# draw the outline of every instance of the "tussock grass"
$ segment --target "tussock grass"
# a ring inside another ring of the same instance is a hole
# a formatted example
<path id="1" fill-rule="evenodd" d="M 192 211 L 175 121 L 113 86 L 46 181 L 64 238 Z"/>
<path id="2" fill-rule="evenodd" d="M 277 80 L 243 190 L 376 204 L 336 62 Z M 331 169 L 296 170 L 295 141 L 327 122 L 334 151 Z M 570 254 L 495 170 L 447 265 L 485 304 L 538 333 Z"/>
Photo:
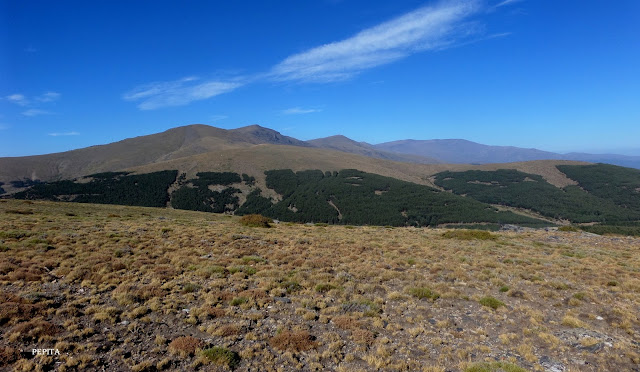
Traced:
<path id="1" fill-rule="evenodd" d="M 270 342 L 271 346 L 282 351 L 291 351 L 298 352 L 308 350 L 316 347 L 319 345 L 314 341 L 316 337 L 314 337 L 306 331 L 283 331 L 271 338 Z"/>
<path id="2" fill-rule="evenodd" d="M 430 299 L 435 300 L 439 298 L 440 296 L 439 294 L 426 287 L 411 287 L 413 288 L 409 288 L 407 292 L 412 296 L 417 298 L 420 299 Z"/>
<path id="3" fill-rule="evenodd" d="M 168 350 L 173 353 L 180 355 L 181 357 L 185 357 L 194 355 L 198 349 L 200 349 L 204 346 L 204 342 L 201 340 L 191 336 L 182 336 L 173 340 L 168 346 Z"/>
<path id="4" fill-rule="evenodd" d="M 208 370 L 323 370 L 352 371 L 377 369 L 424 371 L 541 370 L 543 357 L 563 364 L 566 370 L 580 368 L 570 363 L 578 356 L 596 370 L 633 370 L 639 359 L 635 341 L 640 331 L 639 239 L 537 230 L 490 233 L 491 239 L 460 238 L 460 230 L 360 226 L 356 228 L 283 223 L 272 229 L 250 228 L 239 224 L 240 217 L 167 209 L 41 202 L 29 203 L 32 215 L 5 213 L 7 209 L 25 209 L 21 203 L 11 200 L 0 204 L 0 356 L 2 370 L 103 370 Z M 31 344 L 54 345 L 66 354 L 59 357 L 25 359 L 13 352 Z"/>
<path id="5" fill-rule="evenodd" d="M 516 365 L 510 363 L 500 362 L 493 362 L 489 363 L 486 362 L 482 363 L 477 363 L 470 366 L 464 369 L 464 372 L 526 372 L 527 370 Z"/>
<path id="6" fill-rule="evenodd" d="M 481 230 L 474 230 L 458 229 L 453 230 L 449 230 L 441 235 L 445 238 L 451 239 L 468 240 L 496 240 L 497 236 L 489 231 Z"/>
<path id="7" fill-rule="evenodd" d="M 250 214 L 241 217 L 239 221 L 242 225 L 250 227 L 258 227 L 269 228 L 274 221 L 270 218 L 266 217 L 256 214 Z"/>

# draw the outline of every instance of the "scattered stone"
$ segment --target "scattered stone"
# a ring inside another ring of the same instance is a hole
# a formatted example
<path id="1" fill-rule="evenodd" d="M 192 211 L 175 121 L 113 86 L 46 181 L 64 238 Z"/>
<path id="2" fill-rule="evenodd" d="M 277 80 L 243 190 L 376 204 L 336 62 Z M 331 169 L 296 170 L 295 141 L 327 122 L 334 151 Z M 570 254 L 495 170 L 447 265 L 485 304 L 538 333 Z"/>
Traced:
<path id="1" fill-rule="evenodd" d="M 557 361 L 553 360 L 547 356 L 542 356 L 539 361 L 541 365 L 545 368 L 545 372 L 562 372 L 566 371 L 566 367 L 561 363 Z"/>
<path id="2" fill-rule="evenodd" d="M 290 299 L 286 297 L 274 297 L 273 300 L 277 302 L 290 303 L 292 302 L 291 299 Z"/>
<path id="3" fill-rule="evenodd" d="M 601 351 L 608 344 L 613 345 L 613 339 L 607 335 L 594 331 L 581 328 L 574 328 L 576 329 L 563 330 L 555 333 L 555 335 L 560 339 L 577 349 L 587 351 L 593 353 Z M 591 346 L 585 346 L 580 342 L 586 338 L 592 338 L 598 341 Z"/>

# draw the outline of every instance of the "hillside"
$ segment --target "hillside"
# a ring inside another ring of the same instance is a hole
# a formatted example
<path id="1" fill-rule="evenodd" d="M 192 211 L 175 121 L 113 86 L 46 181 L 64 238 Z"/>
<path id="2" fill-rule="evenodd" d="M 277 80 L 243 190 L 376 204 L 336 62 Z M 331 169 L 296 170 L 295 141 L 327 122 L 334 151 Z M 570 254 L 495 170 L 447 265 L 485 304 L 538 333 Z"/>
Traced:
<path id="1" fill-rule="evenodd" d="M 436 186 L 453 194 L 428 186 L 351 169 L 337 171 L 276 169 L 264 171 L 261 179 L 246 173 L 201 171 L 192 176 L 175 170 L 165 170 L 149 173 L 110 172 L 91 175 L 80 179 L 37 183 L 12 196 L 19 199 L 67 201 L 176 208 L 218 213 L 261 214 L 284 221 L 363 225 L 430 226 L 481 224 L 486 228 L 498 228 L 502 223 L 541 227 L 559 223 L 589 224 L 582 229 L 600 233 L 638 234 L 640 230 L 640 172 L 633 169 L 601 164 L 591 165 L 558 165 L 555 169 L 564 171 L 576 180 L 562 187 L 554 186 L 539 175 L 513 169 L 450 171 L 437 172 L 432 178 Z"/>
<path id="2" fill-rule="evenodd" d="M 12 181 L 26 179 L 48 181 L 75 178 L 95 173 L 117 171 L 205 153 L 220 153 L 228 150 L 248 147 L 259 144 L 274 144 L 294 146 L 311 146 L 307 143 L 283 135 L 273 130 L 256 125 L 230 130 L 195 124 L 171 129 L 161 133 L 127 139 L 117 142 L 60 153 L 44 155 L 13 158 L 0 158 L 0 182 L 8 184 Z"/>
<path id="3" fill-rule="evenodd" d="M 0 369 L 15 371 L 60 370 L 197 370 L 276 371 L 280 370 L 473 372 L 478 371 L 633 371 L 640 363 L 637 336 L 640 332 L 640 255 L 640 239 L 599 236 L 578 232 L 544 231 L 484 233 L 442 229 L 327 226 L 281 223 L 265 229 L 242 226 L 238 217 L 179 210 L 104 205 L 0 200 Z M 19 351 L 42 347 L 58 349 L 61 355 L 32 357 Z"/>
<path id="4" fill-rule="evenodd" d="M 549 184 L 540 176 L 512 170 L 501 169 L 496 171 L 487 171 L 443 172 L 435 175 L 435 184 L 447 190 L 450 190 L 459 195 L 463 195 L 485 203 L 504 205 L 532 210 L 546 217 L 579 223 L 594 222 L 634 221 L 640 219 L 640 205 L 627 206 L 600 192 L 588 191 L 576 185 L 569 185 L 561 189 Z M 621 186 L 612 184 L 607 178 L 599 178 L 591 185 L 595 190 L 599 190 L 609 184 L 608 192 L 619 196 Z M 584 166 L 559 166 L 561 170 L 572 169 L 585 173 L 584 168 L 589 167 L 588 173 L 597 175 L 600 169 L 606 165 Z M 640 173 L 632 169 L 610 166 L 616 170 L 618 174 Z M 640 201 L 640 194 L 635 194 L 635 200 L 631 194 L 624 198 L 629 202 L 636 200 Z M 640 177 L 635 177 L 634 182 L 640 182 Z M 570 177 L 575 178 L 574 173 L 569 173 Z"/>
<path id="5" fill-rule="evenodd" d="M 290 169 L 299 170 L 310 169 L 335 170 L 352 168 L 419 183 L 433 185 L 428 178 L 439 171 L 457 171 L 482 168 L 459 164 L 442 164 L 454 162 L 481 163 L 491 160 L 511 163 L 497 167 L 527 168 L 526 172 L 541 175 L 555 186 L 563 186 L 568 181 L 553 166 L 559 164 L 579 164 L 560 160 L 536 162 L 534 167 L 518 161 L 544 157 L 548 154 L 531 149 L 529 156 L 521 156 L 516 147 L 504 147 L 511 152 L 504 153 L 498 158 L 489 159 L 486 148 L 493 148 L 466 141 L 449 142 L 445 140 L 423 141 L 414 141 L 410 143 L 441 143 L 441 151 L 432 156 L 428 152 L 404 154 L 402 149 L 393 146 L 387 150 L 383 145 L 373 145 L 354 141 L 343 136 L 334 136 L 305 142 L 281 134 L 273 130 L 256 125 L 230 130 L 195 124 L 171 129 L 161 133 L 127 139 L 118 142 L 54 154 L 0 159 L 0 187 L 10 194 L 20 188 L 13 185 L 14 182 L 33 181 L 49 181 L 75 178 L 101 172 L 138 171 L 146 172 L 173 169 L 193 175 L 199 171 L 237 171 L 257 177 L 263 177 L 263 171 L 270 169 Z M 464 144 L 467 148 L 459 148 L 458 143 Z"/>
<path id="6" fill-rule="evenodd" d="M 256 125 L 230 130 L 200 125 L 173 128 L 166 132 L 68 152 L 34 157 L 0 159 L 0 193 L 28 199 L 45 199 L 147 206 L 168 206 L 214 212 L 240 213 L 259 212 L 282 220 L 349 224 L 430 225 L 477 223 L 499 223 L 540 224 L 539 218 L 554 223 L 593 223 L 622 224 L 623 233 L 635 233 L 640 207 L 637 192 L 620 191 L 628 186 L 623 178 L 616 184 L 598 183 L 614 174 L 623 174 L 625 168 L 610 166 L 611 171 L 603 172 L 600 166 L 585 167 L 588 163 L 557 160 L 546 160 L 480 165 L 459 164 L 416 164 L 416 155 L 397 155 L 339 136 L 305 142 Z M 287 196 L 278 191 L 278 185 L 268 180 L 275 170 L 289 170 L 294 174 L 316 169 L 322 174 L 340 174 L 344 169 L 359 170 L 371 181 L 377 177 L 391 177 L 387 184 L 403 181 L 410 182 L 411 186 L 398 186 L 407 196 L 395 195 L 395 190 L 378 199 L 346 192 L 330 176 L 313 184 L 298 183 L 300 189 Z M 199 174 L 225 172 L 236 174 L 239 181 L 229 185 L 207 184 Z M 451 191 L 463 197 L 454 201 L 444 201 L 444 192 L 432 201 L 422 197 L 441 190 Z M 291 211 L 302 199 L 318 200 L 306 203 L 309 208 L 291 216 Z M 494 210 L 497 205 L 503 209 L 501 217 L 480 213 L 480 209 Z M 625 206 L 601 194 L 605 192 L 615 193 L 626 201 Z M 347 207 L 349 200 L 362 200 L 362 209 Z M 468 214 L 462 218 L 457 209 L 463 209 L 461 199 L 467 203 Z M 308 210 L 322 210 L 320 220 Z M 487 188 L 481 184 L 496 182 L 497 187 Z M 150 179 L 163 180 L 155 185 L 148 183 Z M 568 174 L 570 169 L 579 169 L 579 174 Z M 506 185 L 501 183 L 505 174 L 509 174 Z M 261 209 L 250 209 L 250 205 L 262 205 Z M 514 175 L 520 181 L 514 182 L 509 178 Z M 446 205 L 457 205 L 450 212 Z M 146 193 L 154 196 L 147 198 L 139 197 Z M 431 159 L 421 158 L 421 162 L 428 163 Z"/>
<path id="7" fill-rule="evenodd" d="M 258 213 L 287 221 L 306 222 L 326 222 L 336 224 L 408 226 L 435 226 L 448 223 L 506 223 L 542 226 L 548 225 L 542 221 L 514 214 L 510 212 L 499 212 L 487 205 L 468 198 L 459 197 L 428 187 L 354 170 L 342 170 L 338 172 L 304 171 L 295 173 L 290 170 L 275 170 L 267 172 L 266 184 L 281 197 L 274 203 L 256 193 L 249 196 L 245 205 L 238 210 L 239 214 Z"/>
<path id="8" fill-rule="evenodd" d="M 96 174 L 74 182 L 68 180 L 37 184 L 13 196 L 18 199 L 66 201 L 156 207 L 171 206 L 175 208 L 217 213 L 261 214 L 285 221 L 364 225 L 418 226 L 436 226 L 447 223 L 518 224 L 538 227 L 552 225 L 546 222 L 508 212 L 501 212 L 483 203 L 444 192 L 425 186 L 355 170 L 342 170 L 338 172 L 275 170 L 265 171 L 268 191 L 264 195 L 252 176 L 230 172 L 198 172 L 194 178 L 188 178 L 174 170 L 143 174 L 113 173 Z"/>

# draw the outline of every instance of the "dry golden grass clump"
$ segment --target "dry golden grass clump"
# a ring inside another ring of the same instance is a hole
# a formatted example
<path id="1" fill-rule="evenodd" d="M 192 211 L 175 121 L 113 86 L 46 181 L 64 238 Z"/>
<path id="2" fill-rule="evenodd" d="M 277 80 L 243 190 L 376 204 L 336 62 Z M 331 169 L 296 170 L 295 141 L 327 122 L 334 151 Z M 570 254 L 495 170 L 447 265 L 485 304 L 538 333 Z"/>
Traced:
<path id="1" fill-rule="evenodd" d="M 250 215 L 245 215 L 240 218 L 239 221 L 242 225 L 252 227 L 260 227 L 267 228 L 271 227 L 270 223 L 274 223 L 272 219 L 261 215 L 255 214 L 248 214 Z"/>
<path id="2" fill-rule="evenodd" d="M 59 332 L 58 326 L 40 318 L 35 319 L 20 323 L 13 327 L 10 331 L 11 337 L 15 340 L 19 340 L 23 342 L 38 341 L 48 336 L 52 336 Z"/>
<path id="3" fill-rule="evenodd" d="M 200 349 L 204 346 L 204 342 L 197 338 L 190 336 L 182 336 L 175 339 L 169 343 L 168 348 L 170 352 L 177 354 L 183 357 L 192 356 Z"/>
<path id="4" fill-rule="evenodd" d="M 2 367 L 10 365 L 17 361 L 21 357 L 20 350 L 12 347 L 2 346 L 0 344 L 0 367 Z"/>
<path id="5" fill-rule="evenodd" d="M 306 331 L 282 331 L 272 338 L 270 341 L 271 346 L 277 349 L 285 351 L 292 351 L 296 352 L 305 351 L 317 347 L 318 345 L 315 341 L 315 337 L 314 337 Z"/>
<path id="6" fill-rule="evenodd" d="M 497 240 L 497 235 L 493 234 L 488 231 L 478 230 L 454 229 L 456 230 L 449 230 L 442 234 L 443 237 L 451 239 L 472 240 Z"/>
<path id="7" fill-rule="evenodd" d="M 237 370 L 434 371 L 563 370 L 567 371 L 632 370 L 640 364 L 640 254 L 640 238 L 535 230 L 494 233 L 426 228 L 388 228 L 372 226 L 319 226 L 289 223 L 274 224 L 268 229 L 243 227 L 239 217 L 166 209 L 6 200 L 0 204 L 0 334 L 0 370 Z M 62 354 L 27 358 L 16 351 L 54 347 Z M 32 214 L 10 213 L 6 210 L 31 210 Z"/>

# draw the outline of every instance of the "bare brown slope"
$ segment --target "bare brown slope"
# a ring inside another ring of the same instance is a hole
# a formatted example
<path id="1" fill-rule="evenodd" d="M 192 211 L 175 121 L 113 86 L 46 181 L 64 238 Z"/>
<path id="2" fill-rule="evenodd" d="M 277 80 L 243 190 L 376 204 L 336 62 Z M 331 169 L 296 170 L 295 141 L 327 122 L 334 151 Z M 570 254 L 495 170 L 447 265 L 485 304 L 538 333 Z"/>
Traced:
<path id="1" fill-rule="evenodd" d="M 319 169 L 325 171 L 333 171 L 350 168 L 395 178 L 411 182 L 433 186 L 430 177 L 435 174 L 447 170 L 453 171 L 509 169 L 515 169 L 529 173 L 538 174 L 556 186 L 563 187 L 573 182 L 556 169 L 557 164 L 587 164 L 578 162 L 552 160 L 516 163 L 477 165 L 455 164 L 413 164 L 373 158 L 326 149 L 263 144 L 244 148 L 230 149 L 224 152 L 208 153 L 132 168 L 130 170 L 143 173 L 171 169 L 176 169 L 187 174 L 187 178 L 194 177 L 197 172 L 208 171 L 229 171 L 248 174 L 257 178 L 260 184 L 264 185 L 264 171 L 274 169 L 291 169 L 295 171 L 313 169 Z"/>
<path id="2" fill-rule="evenodd" d="M 0 180 L 7 181 L 25 178 L 47 180 L 72 178 L 97 172 L 127 168 L 156 161 L 179 149 L 184 146 L 196 128 L 181 127 L 157 134 L 133 138 L 109 144 L 90 147 L 61 153 L 13 158 L 0 158 Z"/>
<path id="3" fill-rule="evenodd" d="M 426 174 L 448 169 L 439 165 L 421 165 L 384 160 L 327 149 L 262 144 L 246 148 L 231 149 L 223 152 L 207 153 L 128 169 L 143 173 L 169 169 L 176 169 L 187 174 L 187 177 L 193 177 L 197 172 L 208 171 L 232 171 L 238 173 L 244 173 L 254 176 L 260 180 L 264 179 L 264 171 L 274 169 L 291 169 L 295 171 L 313 169 L 319 169 L 325 171 L 334 171 L 351 168 L 392 177 L 421 184 L 429 184 L 428 179 L 420 177 L 421 173 Z M 414 172 L 410 170 L 416 166 L 424 167 L 424 172 Z"/>
<path id="4" fill-rule="evenodd" d="M 0 181 L 5 182 L 26 178 L 46 181 L 75 178 L 98 172 L 128 170 L 143 172 L 172 169 L 176 169 L 193 177 L 198 171 L 230 171 L 249 174 L 264 182 L 264 170 L 288 168 L 296 170 L 317 169 L 333 171 L 348 168 L 352 168 L 421 184 L 433 185 L 429 177 L 444 170 L 461 171 L 472 169 L 493 170 L 503 168 L 520 170 L 529 173 L 539 174 L 556 186 L 561 187 L 574 183 L 555 168 L 555 164 L 579 164 L 583 163 L 552 160 L 502 164 L 490 164 L 477 166 L 462 164 L 419 164 L 394 161 L 398 159 L 376 159 L 369 153 L 356 154 L 330 149 L 314 148 L 308 143 L 281 134 L 273 130 L 255 125 L 231 130 L 227 130 L 204 125 L 190 125 L 171 129 L 161 133 L 133 138 L 106 145 L 96 146 L 62 153 L 16 158 L 0 158 Z M 352 144 L 356 142 L 343 138 L 341 144 Z"/>
<path id="5" fill-rule="evenodd" d="M 273 130 L 255 125 L 229 130 L 204 125 L 196 124 L 171 129 L 161 133 L 127 139 L 118 142 L 59 153 L 35 156 L 8 158 L 0 158 L 0 181 L 5 182 L 27 178 L 47 181 L 74 178 L 98 172 L 113 171 L 205 153 L 215 152 L 219 153 L 230 149 L 246 147 L 262 143 L 282 144 L 296 146 L 310 146 L 304 142 L 283 135 Z"/>

